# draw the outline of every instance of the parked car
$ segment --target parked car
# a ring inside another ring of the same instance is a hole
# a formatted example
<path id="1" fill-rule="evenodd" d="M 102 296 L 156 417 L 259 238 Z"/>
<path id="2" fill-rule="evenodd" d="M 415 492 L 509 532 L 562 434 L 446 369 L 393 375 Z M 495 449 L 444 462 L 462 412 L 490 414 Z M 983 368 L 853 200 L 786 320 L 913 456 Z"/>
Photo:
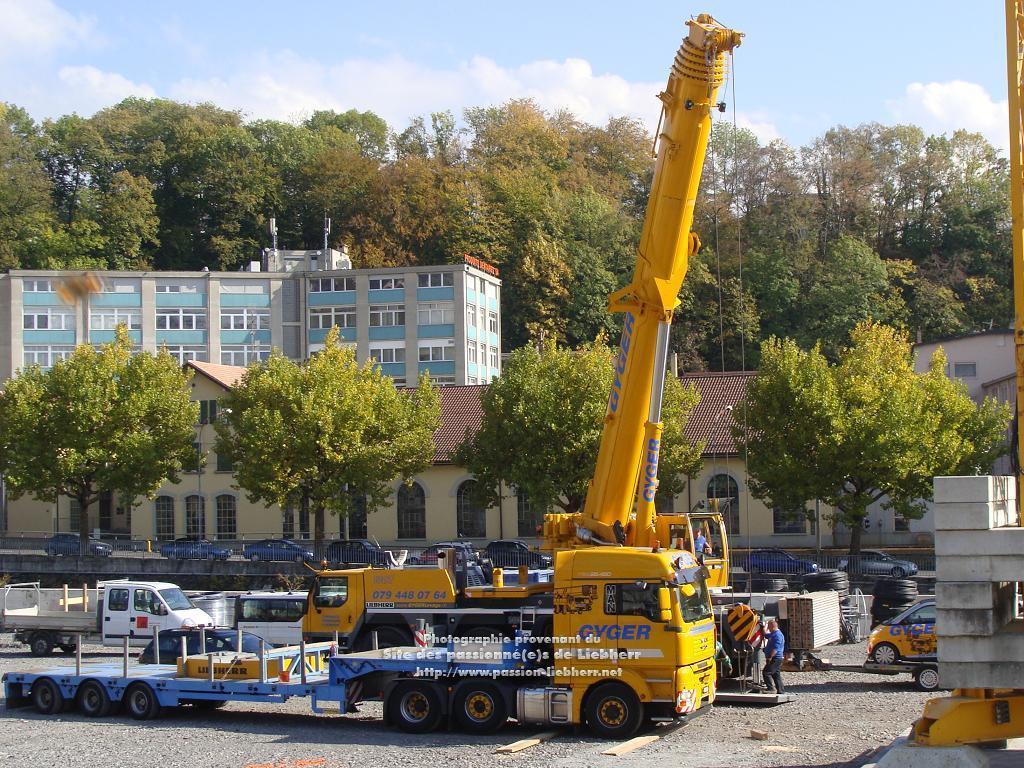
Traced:
<path id="1" fill-rule="evenodd" d="M 328 545 L 326 552 L 327 560 L 332 563 L 357 564 L 363 564 L 381 566 L 389 565 L 388 553 L 376 543 L 363 539 L 354 539 L 333 542 Z"/>
<path id="2" fill-rule="evenodd" d="M 780 548 L 761 548 L 759 549 L 751 550 L 747 558 L 747 569 L 755 573 L 798 574 L 816 573 L 820 567 L 812 561 L 798 558 Z"/>
<path id="3" fill-rule="evenodd" d="M 45 545 L 45 550 L 48 555 L 53 556 L 63 555 L 76 556 L 81 555 L 81 540 L 78 533 L 58 533 L 49 538 Z M 113 547 L 109 544 L 89 537 L 88 544 L 88 551 L 84 554 L 108 557 L 113 553 Z"/>
<path id="4" fill-rule="evenodd" d="M 205 651 L 200 651 L 200 639 L 203 633 L 196 629 L 192 628 L 161 631 L 159 636 L 160 664 L 173 664 L 181 653 L 181 639 L 186 637 L 186 648 L 189 655 L 196 655 L 202 653 L 209 653 L 238 651 L 238 631 L 224 628 L 209 628 L 205 630 Z M 242 632 L 242 653 L 258 653 L 260 648 L 260 637 L 248 632 Z M 154 641 L 150 640 L 138 657 L 138 662 L 144 664 L 156 664 Z"/>
<path id="5" fill-rule="evenodd" d="M 485 550 L 486 557 L 496 567 L 517 567 L 521 565 L 525 565 L 531 568 L 548 568 L 552 567 L 553 560 L 551 555 L 532 550 L 523 542 L 516 540 L 496 540 L 489 543 Z"/>
<path id="6" fill-rule="evenodd" d="M 876 550 L 862 550 L 858 556 L 841 560 L 838 567 L 850 574 L 891 576 L 895 578 L 901 578 L 917 574 L 918 566 L 911 561 L 897 559 L 884 552 Z"/>
<path id="7" fill-rule="evenodd" d="M 315 558 L 314 552 L 310 548 L 288 539 L 267 539 L 244 546 L 242 556 L 254 562 L 261 561 L 275 561 L 312 562 Z"/>
<path id="8" fill-rule="evenodd" d="M 169 559 L 194 559 L 227 560 L 231 554 L 231 550 L 224 546 L 215 544 L 206 539 L 191 537 L 181 537 L 160 546 L 160 554 Z"/>
<path id="9" fill-rule="evenodd" d="M 480 556 L 476 549 L 469 543 L 464 541 L 451 541 L 434 544 L 428 547 L 419 554 L 408 557 L 406 561 L 407 565 L 436 565 L 438 553 L 443 549 L 450 548 L 456 550 L 457 559 L 472 562 L 479 562 Z"/>

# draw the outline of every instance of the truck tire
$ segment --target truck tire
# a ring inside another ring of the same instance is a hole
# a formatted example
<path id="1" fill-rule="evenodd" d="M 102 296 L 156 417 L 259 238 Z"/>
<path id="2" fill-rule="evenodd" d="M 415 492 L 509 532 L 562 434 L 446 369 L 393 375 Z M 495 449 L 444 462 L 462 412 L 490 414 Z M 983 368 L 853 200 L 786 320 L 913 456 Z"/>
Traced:
<path id="1" fill-rule="evenodd" d="M 34 708 L 40 714 L 49 715 L 57 713 L 63 710 L 65 704 L 63 695 L 58 685 L 51 678 L 40 678 L 31 686 L 31 700 Z"/>
<path id="2" fill-rule="evenodd" d="M 112 709 L 112 702 L 104 686 L 95 680 L 87 680 L 79 687 L 76 697 L 76 702 L 79 712 L 88 717 L 105 717 L 109 715 Z"/>
<path id="3" fill-rule="evenodd" d="M 153 719 L 161 713 L 161 707 L 155 693 L 151 687 L 144 683 L 139 682 L 131 684 L 124 694 L 123 700 L 128 713 L 134 720 L 146 720 Z"/>
<path id="4" fill-rule="evenodd" d="M 409 632 L 399 627 L 385 625 L 377 627 L 366 627 L 359 635 L 353 647 L 358 652 L 372 650 L 373 644 L 373 632 L 377 632 L 377 648 L 389 648 L 413 645 L 413 638 Z"/>
<path id="5" fill-rule="evenodd" d="M 922 667 L 915 671 L 914 676 L 914 683 L 918 690 L 928 692 L 938 690 L 940 684 L 938 670 L 933 667 Z"/>
<path id="6" fill-rule="evenodd" d="M 585 716 L 587 725 L 594 734 L 601 738 L 621 740 L 630 738 L 637 730 L 643 720 L 643 706 L 632 689 L 621 683 L 604 683 L 597 686 L 587 697 L 585 704 Z"/>
<path id="7" fill-rule="evenodd" d="M 443 701 L 438 685 L 421 681 L 401 681 L 392 688 L 385 703 L 389 721 L 406 733 L 423 734 L 434 731 L 440 724 L 443 718 Z"/>
<path id="8" fill-rule="evenodd" d="M 30 649 L 33 655 L 39 657 L 43 657 L 48 656 L 52 653 L 54 645 L 53 640 L 50 634 L 46 632 L 35 632 L 30 639 Z"/>
<path id="9" fill-rule="evenodd" d="M 493 683 L 473 681 L 458 688 L 455 693 L 452 708 L 456 722 L 462 731 L 473 734 L 491 734 L 500 729 L 508 719 L 507 706 L 500 690 Z"/>

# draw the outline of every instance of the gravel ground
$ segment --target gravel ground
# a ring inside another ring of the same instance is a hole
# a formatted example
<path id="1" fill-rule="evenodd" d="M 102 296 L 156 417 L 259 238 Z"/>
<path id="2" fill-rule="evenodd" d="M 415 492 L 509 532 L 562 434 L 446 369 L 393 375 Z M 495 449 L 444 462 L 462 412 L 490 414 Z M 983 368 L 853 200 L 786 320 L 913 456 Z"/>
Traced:
<path id="1" fill-rule="evenodd" d="M 631 754 L 616 758 L 599 754 L 610 744 L 573 731 L 514 755 L 494 755 L 495 748 L 544 729 L 510 725 L 494 736 L 472 737 L 443 731 L 427 736 L 411 736 L 382 727 L 380 703 L 364 704 L 359 715 L 312 715 L 302 699 L 275 706 L 233 703 L 221 710 L 199 714 L 184 710 L 142 724 L 121 715 L 93 721 L 73 712 L 44 718 L 29 708 L 0 711 L 0 764 L 29 768 L 69 765 L 112 768 L 154 765 L 164 768 L 343 768 L 443 765 L 453 768 L 481 766 L 587 768 L 591 766 L 642 766 L 661 759 L 692 768 L 724 768 L 728 766 L 857 766 L 861 756 L 904 732 L 918 716 L 928 695 L 914 690 L 908 676 L 887 677 L 841 672 L 784 673 L 788 689 L 797 695 L 794 702 L 770 708 L 716 707 L 684 728 L 656 729 L 664 738 Z M 8 635 L 0 635 L 0 672 L 38 668 L 41 661 L 32 657 Z M 838 664 L 860 664 L 865 656 L 864 644 L 829 648 L 822 655 Z M 85 646 L 86 660 L 117 661 L 119 654 L 99 647 Z M 749 739 L 751 728 L 770 732 L 767 742 Z M 51 661 L 63 663 L 59 654 Z"/>

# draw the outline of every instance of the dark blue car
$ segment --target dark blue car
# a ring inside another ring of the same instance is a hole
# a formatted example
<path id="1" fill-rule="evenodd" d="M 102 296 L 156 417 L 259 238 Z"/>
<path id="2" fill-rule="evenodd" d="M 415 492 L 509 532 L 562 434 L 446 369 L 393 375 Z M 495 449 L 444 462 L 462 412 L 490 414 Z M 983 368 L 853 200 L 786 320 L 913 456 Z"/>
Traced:
<path id="1" fill-rule="evenodd" d="M 160 546 L 160 554 L 169 559 L 192 559 L 227 560 L 231 554 L 230 549 L 204 539 L 189 537 L 182 537 Z"/>
<path id="2" fill-rule="evenodd" d="M 779 548 L 763 548 L 752 550 L 749 554 L 747 560 L 747 569 L 754 573 L 764 573 L 797 575 L 818 572 L 819 566 L 812 561 L 800 559 Z"/>
<path id="3" fill-rule="evenodd" d="M 244 546 L 242 556 L 254 562 L 261 561 L 291 561 L 299 563 L 306 562 L 312 562 L 315 558 L 314 552 L 310 548 L 288 539 L 267 539 Z"/>
<path id="4" fill-rule="evenodd" d="M 45 545 L 45 550 L 48 555 L 53 556 L 63 555 L 70 556 L 77 556 L 81 554 L 81 540 L 78 533 L 58 533 L 48 539 Z M 88 548 L 85 554 L 108 557 L 112 554 L 113 548 L 110 544 L 90 538 L 88 542 Z"/>

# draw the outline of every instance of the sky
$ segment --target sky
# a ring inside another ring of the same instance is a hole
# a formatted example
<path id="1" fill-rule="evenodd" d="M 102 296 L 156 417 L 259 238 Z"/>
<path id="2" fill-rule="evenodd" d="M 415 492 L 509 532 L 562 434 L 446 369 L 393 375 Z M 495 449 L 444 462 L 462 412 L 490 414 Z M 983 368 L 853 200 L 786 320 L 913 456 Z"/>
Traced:
<path id="1" fill-rule="evenodd" d="M 400 132 L 418 115 L 500 104 L 512 98 L 532 97 L 544 110 L 567 109 L 586 122 L 602 126 L 611 116 L 636 116 L 653 132 L 660 108 L 656 99 L 691 16 L 704 11 L 747 35 L 737 53 L 726 118 L 751 129 L 764 141 L 780 138 L 797 148 L 837 125 L 914 123 L 935 135 L 963 128 L 981 133 L 1004 152 L 1008 145 L 1004 3 L 907 0 L 814 1 L 711 0 L 637 3 L 567 0 L 522 0 L 512 3 L 450 1 L 282 0 L 182 0 L 158 2 L 55 0 L 0 0 L 0 100 L 18 104 L 39 120 L 72 112 L 87 116 L 130 95 L 213 102 L 255 117 L 299 121 L 317 109 L 374 111 Z"/>

